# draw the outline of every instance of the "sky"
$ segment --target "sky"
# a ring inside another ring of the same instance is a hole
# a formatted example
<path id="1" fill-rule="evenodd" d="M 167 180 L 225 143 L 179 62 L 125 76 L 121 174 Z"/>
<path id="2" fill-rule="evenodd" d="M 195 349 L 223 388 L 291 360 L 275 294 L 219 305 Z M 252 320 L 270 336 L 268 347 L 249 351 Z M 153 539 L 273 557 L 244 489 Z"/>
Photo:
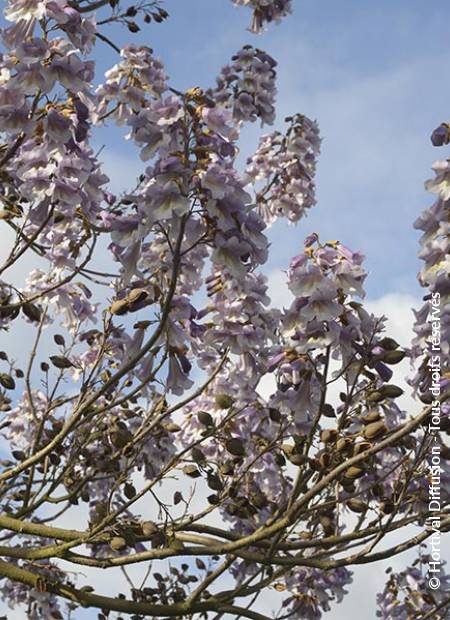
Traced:
<path id="1" fill-rule="evenodd" d="M 175 87 L 181 90 L 194 86 L 208 87 L 213 84 L 218 71 L 243 44 L 250 43 L 267 51 L 278 61 L 278 128 L 286 115 L 300 112 L 318 120 L 323 140 L 317 176 L 317 204 L 297 227 L 277 223 L 271 230 L 272 254 L 267 267 L 271 292 L 280 305 L 289 302 L 282 274 L 291 259 L 301 249 L 304 237 L 314 230 L 324 239 L 338 239 L 353 249 L 365 252 L 369 274 L 366 286 L 370 308 L 389 317 L 393 335 L 405 346 L 411 336 L 412 306 L 419 304 L 421 293 L 415 278 L 420 265 L 417 255 L 419 234 L 412 228 L 414 220 L 434 199 L 423 190 L 424 181 L 432 175 L 431 166 L 434 160 L 447 156 L 445 149 L 431 147 L 429 135 L 436 126 L 450 117 L 450 45 L 448 35 L 450 8 L 447 0 L 376 0 L 294 0 L 294 14 L 258 37 L 245 30 L 250 20 L 250 10 L 234 7 L 229 0 L 167 0 L 164 5 L 171 15 L 167 22 L 148 26 L 135 36 L 114 26 L 104 30 L 119 46 L 130 40 L 151 46 L 164 63 Z M 121 132 L 103 130 L 98 133 L 95 143 L 98 148 L 106 146 L 102 154 L 114 190 L 121 191 L 139 174 L 143 166 L 131 144 L 123 140 Z M 334 620 L 357 616 L 362 620 L 375 618 L 375 595 L 384 581 L 383 568 L 364 567 L 346 600 L 325 617 Z M 244 131 L 241 145 L 242 161 L 255 149 L 259 134 L 272 130 L 254 125 Z M 113 51 L 102 43 L 94 51 L 100 73 L 118 61 Z M 23 620 L 23 612 L 10 612 L 7 620 Z M 96 613 L 87 611 L 78 617 L 95 619 Z"/>

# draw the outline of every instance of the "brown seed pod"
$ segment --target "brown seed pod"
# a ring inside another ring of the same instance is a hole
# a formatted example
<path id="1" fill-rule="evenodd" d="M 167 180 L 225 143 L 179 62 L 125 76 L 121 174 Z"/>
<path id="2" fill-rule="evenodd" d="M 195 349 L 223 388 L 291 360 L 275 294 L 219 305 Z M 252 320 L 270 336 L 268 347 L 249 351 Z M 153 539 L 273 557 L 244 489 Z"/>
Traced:
<path id="1" fill-rule="evenodd" d="M 367 441 L 362 441 L 362 442 L 355 444 L 353 448 L 353 456 L 355 456 L 362 453 L 369 449 L 373 445 Z"/>
<path id="2" fill-rule="evenodd" d="M 318 458 L 319 463 L 322 469 L 326 469 L 330 466 L 332 459 L 330 453 L 326 452 L 322 452 Z"/>
<path id="3" fill-rule="evenodd" d="M 378 390 L 376 390 L 372 392 L 367 396 L 367 401 L 371 403 L 376 403 L 381 402 L 384 398 L 383 394 Z"/>
<path id="4" fill-rule="evenodd" d="M 145 300 L 149 295 L 147 291 L 145 289 L 141 288 L 136 288 L 131 290 L 126 299 L 128 300 L 129 304 L 137 304 Z"/>
<path id="5" fill-rule="evenodd" d="M 335 442 L 338 436 L 338 432 L 334 429 L 323 429 L 320 434 L 320 438 L 323 443 L 330 443 Z"/>
<path id="6" fill-rule="evenodd" d="M 127 313 L 129 309 L 129 302 L 125 299 L 121 299 L 113 302 L 110 308 L 111 313 L 114 315 L 123 315 Z"/>
<path id="7" fill-rule="evenodd" d="M 352 447 L 353 443 L 351 439 L 348 437 L 344 437 L 339 439 L 336 443 L 336 450 L 339 452 L 343 452 L 348 450 Z"/>
<path id="8" fill-rule="evenodd" d="M 144 536 L 152 536 L 158 532 L 158 528 L 156 524 L 151 521 L 147 521 L 142 523 L 142 532 Z"/>
<path id="9" fill-rule="evenodd" d="M 15 383 L 14 379 L 9 375 L 5 373 L 1 373 L 0 376 L 0 385 L 7 389 L 11 390 L 15 389 L 16 384 Z"/>
<path id="10" fill-rule="evenodd" d="M 349 479 L 351 480 L 356 479 L 364 475 L 365 471 L 363 468 L 356 466 L 351 466 L 345 470 L 345 478 Z"/>
<path id="11" fill-rule="evenodd" d="M 122 550 L 127 546 L 125 538 L 124 538 L 120 536 L 116 536 L 111 539 L 110 544 L 111 549 L 115 551 L 120 551 Z"/>
<path id="12" fill-rule="evenodd" d="M 387 428 L 383 421 L 377 421 L 367 425 L 364 430 L 364 437 L 369 440 L 377 439 L 382 436 L 387 432 Z"/>
<path id="13" fill-rule="evenodd" d="M 365 424 L 370 424 L 370 423 L 378 421 L 381 417 L 381 413 L 376 410 L 372 410 L 370 411 L 360 418 L 364 425 Z"/>
<path id="14" fill-rule="evenodd" d="M 346 502 L 348 508 L 352 511 L 356 513 L 362 513 L 367 509 L 367 505 L 362 501 L 353 497 Z"/>

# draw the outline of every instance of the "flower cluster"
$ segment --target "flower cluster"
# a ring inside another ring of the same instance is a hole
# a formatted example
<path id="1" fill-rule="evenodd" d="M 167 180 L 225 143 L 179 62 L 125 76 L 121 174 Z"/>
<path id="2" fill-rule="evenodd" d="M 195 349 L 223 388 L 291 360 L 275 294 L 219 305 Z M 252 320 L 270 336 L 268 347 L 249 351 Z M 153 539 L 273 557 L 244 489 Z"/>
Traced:
<path id="1" fill-rule="evenodd" d="M 278 217 L 285 217 L 292 223 L 298 222 L 315 203 L 315 187 L 314 180 L 316 165 L 316 161 L 320 151 L 320 137 L 317 123 L 302 115 L 297 115 L 286 120 L 290 123 L 285 135 L 277 131 L 262 137 L 254 155 L 248 159 L 246 173 L 248 181 L 254 184 L 262 184 L 255 195 L 261 215 L 269 225 Z"/>
<path id="2" fill-rule="evenodd" d="M 258 33 L 262 31 L 266 23 L 274 22 L 278 22 L 292 11 L 292 0 L 232 0 L 233 4 L 247 6 L 253 10 L 253 18 L 250 30 L 253 32 Z"/>
<path id="3" fill-rule="evenodd" d="M 247 44 L 232 58 L 232 62 L 224 67 L 217 79 L 217 87 L 209 92 L 210 96 L 219 104 L 232 110 L 233 118 L 237 121 L 254 121 L 259 117 L 264 124 L 272 124 L 275 117 L 275 102 L 276 90 L 275 83 L 277 62 L 266 53 Z"/>

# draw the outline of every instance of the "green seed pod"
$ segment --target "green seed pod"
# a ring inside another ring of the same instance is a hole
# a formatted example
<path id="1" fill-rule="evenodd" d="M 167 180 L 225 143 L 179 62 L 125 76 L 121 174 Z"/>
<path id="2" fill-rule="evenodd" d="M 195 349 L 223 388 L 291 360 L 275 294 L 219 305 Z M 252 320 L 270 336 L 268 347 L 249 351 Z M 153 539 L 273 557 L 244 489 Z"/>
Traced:
<path id="1" fill-rule="evenodd" d="M 395 385 L 391 384 L 387 384 L 381 387 L 380 389 L 381 393 L 382 393 L 383 397 L 394 398 L 401 396 L 404 392 L 401 388 Z"/>
<path id="2" fill-rule="evenodd" d="M 212 416 L 207 412 L 203 411 L 200 411 L 197 415 L 199 422 L 205 426 L 214 426 L 214 420 Z"/>
<path id="3" fill-rule="evenodd" d="M 42 312 L 36 305 L 31 303 L 32 302 L 25 302 L 27 303 L 23 304 L 22 309 L 23 313 L 25 314 L 27 318 L 34 322 L 39 322 L 41 318 L 42 314 Z"/>
<path id="4" fill-rule="evenodd" d="M 399 346 L 399 344 L 393 339 L 389 337 L 384 337 L 379 343 L 380 346 L 387 351 L 392 351 L 396 350 Z"/>
<path id="5" fill-rule="evenodd" d="M 54 355 L 49 357 L 52 363 L 56 368 L 61 369 L 66 369 L 74 366 L 73 365 L 72 362 L 66 357 L 62 356 Z"/>
<path id="6" fill-rule="evenodd" d="M 225 442 L 225 446 L 228 452 L 234 456 L 242 457 L 245 456 L 245 449 L 242 441 L 236 438 L 231 438 Z"/>
<path id="7" fill-rule="evenodd" d="M 394 350 L 396 351 L 387 351 L 383 357 L 383 361 L 387 364 L 394 365 L 402 361 L 405 357 L 406 353 L 404 351 L 398 350 Z"/>

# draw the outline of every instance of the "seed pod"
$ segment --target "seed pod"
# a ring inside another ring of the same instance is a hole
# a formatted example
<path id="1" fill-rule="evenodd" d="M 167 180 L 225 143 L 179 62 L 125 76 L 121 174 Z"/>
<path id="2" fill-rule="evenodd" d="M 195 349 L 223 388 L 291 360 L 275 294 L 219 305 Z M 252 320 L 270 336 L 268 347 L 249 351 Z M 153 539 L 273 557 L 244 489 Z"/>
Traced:
<path id="1" fill-rule="evenodd" d="M 351 466 L 345 470 L 345 476 L 346 478 L 351 480 L 356 479 L 364 475 L 365 472 L 363 468 L 356 466 Z"/>
<path id="2" fill-rule="evenodd" d="M 136 496 L 136 489 L 133 484 L 127 482 L 124 486 L 124 494 L 127 499 L 131 499 Z"/>
<path id="3" fill-rule="evenodd" d="M 331 443 L 335 441 L 338 435 L 337 431 L 333 429 L 325 429 L 321 431 L 320 438 L 323 443 Z"/>
<path id="4" fill-rule="evenodd" d="M 372 403 L 376 403 L 380 402 L 384 399 L 384 395 L 378 390 L 376 390 L 367 395 L 367 401 Z"/>
<path id="5" fill-rule="evenodd" d="M 50 359 L 52 363 L 56 368 L 61 369 L 66 369 L 74 366 L 73 365 L 73 364 L 67 357 L 55 355 L 54 356 L 50 356 Z"/>
<path id="6" fill-rule="evenodd" d="M 358 499 L 354 498 L 350 499 L 346 502 L 346 503 L 349 509 L 354 512 L 356 513 L 360 513 L 364 512 L 367 508 L 367 505 L 362 501 Z"/>
<path id="7" fill-rule="evenodd" d="M 57 335 L 54 335 L 54 340 L 56 344 L 60 346 L 64 346 L 65 344 L 65 340 L 63 336 L 59 334 L 55 334 Z"/>
<path id="8" fill-rule="evenodd" d="M 141 528 L 142 528 L 142 532 L 144 536 L 151 536 L 155 535 L 158 531 L 158 527 L 157 526 L 154 522 L 150 521 L 145 521 L 147 522 L 143 522 Z"/>
<path id="9" fill-rule="evenodd" d="M 127 313 L 129 309 L 129 302 L 125 299 L 121 299 L 114 302 L 113 302 L 110 308 L 111 313 L 114 315 L 123 315 Z"/>
<path id="10" fill-rule="evenodd" d="M 209 487 L 210 488 L 215 491 L 221 491 L 223 488 L 223 484 L 218 476 L 214 474 L 209 474 L 207 478 L 207 483 Z"/>
<path id="11" fill-rule="evenodd" d="M 200 472 L 195 465 L 187 465 L 183 467 L 183 473 L 190 477 L 195 478 L 197 478 L 201 476 Z"/>
<path id="12" fill-rule="evenodd" d="M 308 457 L 303 454 L 301 454 L 291 453 L 288 457 L 289 461 L 293 464 L 297 466 L 300 466 L 308 462 Z M 320 463 L 319 466 L 320 468 Z"/>
<path id="13" fill-rule="evenodd" d="M 234 456 L 241 457 L 245 456 L 245 449 L 242 441 L 236 438 L 231 438 L 225 442 L 225 446 L 228 452 Z"/>
<path id="14" fill-rule="evenodd" d="M 224 475 L 233 475 L 235 469 L 233 464 L 230 460 L 226 462 L 222 463 L 219 468 L 220 473 Z"/>
<path id="15" fill-rule="evenodd" d="M 14 379 L 9 375 L 5 373 L 1 373 L 0 376 L 0 384 L 6 389 L 12 390 L 15 389 L 16 385 Z"/>
<path id="16" fill-rule="evenodd" d="M 380 388 L 381 394 L 382 392 L 383 397 L 394 398 L 401 396 L 404 392 L 401 388 L 395 385 L 391 384 L 386 384 Z"/>
<path id="17" fill-rule="evenodd" d="M 353 444 L 352 440 L 348 437 L 344 437 L 339 439 L 336 443 L 336 450 L 339 452 L 343 452 L 350 449 L 351 448 Z"/>
<path id="18" fill-rule="evenodd" d="M 370 424 L 370 423 L 378 421 L 381 417 L 381 415 L 379 411 L 375 410 L 372 410 L 360 418 L 364 425 L 365 424 Z"/>
<path id="19" fill-rule="evenodd" d="M 191 451 L 191 456 L 193 460 L 197 463 L 201 464 L 206 462 L 206 458 L 203 452 L 200 448 L 196 447 L 193 447 Z"/>
<path id="20" fill-rule="evenodd" d="M 364 452 L 370 448 L 372 444 L 367 441 L 362 441 L 362 442 L 355 444 L 353 448 L 353 456 L 355 456 Z"/>
<path id="21" fill-rule="evenodd" d="M 379 343 L 380 346 L 387 351 L 392 351 L 396 350 L 399 346 L 399 344 L 393 339 L 389 337 L 384 337 Z"/>
<path id="22" fill-rule="evenodd" d="M 214 426 L 214 420 L 212 416 L 207 412 L 203 411 L 200 411 L 197 415 L 197 417 L 200 423 L 206 426 Z"/>
<path id="23" fill-rule="evenodd" d="M 171 422 L 168 423 L 163 425 L 164 430 L 169 433 L 175 433 L 180 431 L 181 429 L 181 427 L 175 423 Z"/>
<path id="24" fill-rule="evenodd" d="M 387 351 L 383 357 L 383 361 L 387 364 L 394 365 L 402 361 L 406 355 L 405 351 L 397 350 L 393 351 Z"/>
<path id="25" fill-rule="evenodd" d="M 334 409 L 331 405 L 327 403 L 323 405 L 321 410 L 322 414 L 323 415 L 328 418 L 335 418 L 336 414 Z"/>
<path id="26" fill-rule="evenodd" d="M 25 314 L 27 318 L 34 322 L 39 322 L 41 318 L 42 314 L 42 311 L 36 305 L 31 303 L 32 302 L 27 302 L 23 304 L 22 309 L 23 313 Z"/>
<path id="27" fill-rule="evenodd" d="M 382 436 L 388 431 L 383 421 L 378 421 L 367 425 L 364 430 L 364 437 L 369 440 L 373 440 Z"/>
<path id="28" fill-rule="evenodd" d="M 256 492 L 252 494 L 251 494 L 249 499 L 252 505 L 259 509 L 261 509 L 267 506 L 268 502 L 268 501 L 265 495 L 261 492 Z"/>
<path id="29" fill-rule="evenodd" d="M 115 551 L 120 551 L 124 549 L 127 545 L 126 546 L 126 541 L 123 537 L 119 536 L 116 536 L 111 539 L 110 544 L 111 549 Z"/>
<path id="30" fill-rule="evenodd" d="M 221 409 L 227 409 L 231 408 L 234 402 L 234 399 L 230 396 L 226 394 L 218 394 L 215 398 L 215 402 L 217 406 Z"/>
<path id="31" fill-rule="evenodd" d="M 354 493 L 355 489 L 354 481 L 346 478 L 343 478 L 340 482 L 340 483 L 345 491 L 349 493 Z"/>
<path id="32" fill-rule="evenodd" d="M 140 31 L 140 29 L 137 23 L 133 21 L 126 21 L 128 29 L 131 33 L 136 33 Z"/>
<path id="33" fill-rule="evenodd" d="M 327 469 L 331 463 L 332 459 L 331 455 L 327 452 L 322 452 L 318 458 L 319 463 L 322 469 Z"/>
<path id="34" fill-rule="evenodd" d="M 148 292 L 144 289 L 140 288 L 136 288 L 131 290 L 126 299 L 128 300 L 129 304 L 137 304 L 143 301 L 149 296 Z"/>
<path id="35" fill-rule="evenodd" d="M 385 500 L 380 503 L 380 510 L 385 514 L 390 514 L 394 511 L 395 507 L 394 503 L 389 500 Z"/>

